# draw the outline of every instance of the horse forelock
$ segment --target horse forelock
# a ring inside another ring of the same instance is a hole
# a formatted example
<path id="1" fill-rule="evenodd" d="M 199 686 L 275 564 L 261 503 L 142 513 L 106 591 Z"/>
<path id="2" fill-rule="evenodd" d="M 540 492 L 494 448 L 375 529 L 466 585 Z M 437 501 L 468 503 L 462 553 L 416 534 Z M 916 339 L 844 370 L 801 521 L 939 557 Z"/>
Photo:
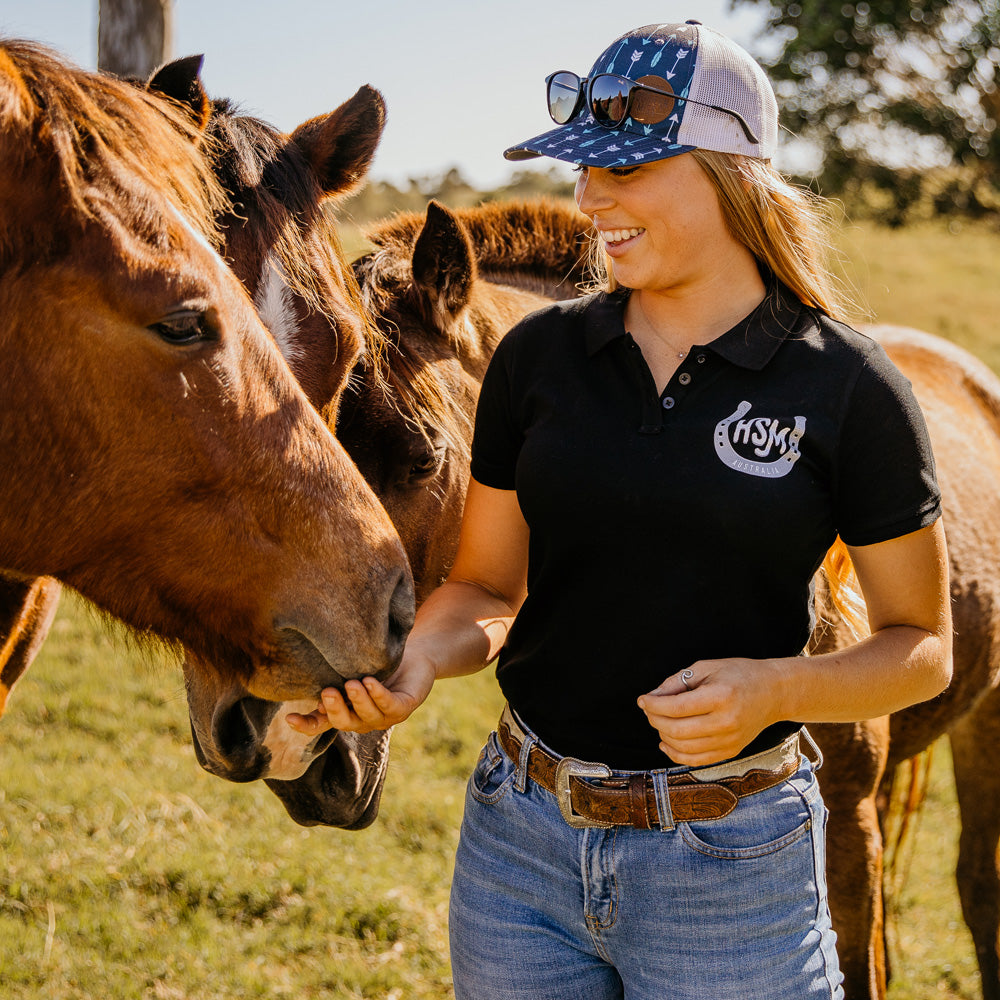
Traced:
<path id="1" fill-rule="evenodd" d="M 417 352 L 404 335 L 396 343 L 387 368 L 388 397 L 412 430 L 422 435 L 429 445 L 434 445 L 432 432 L 436 430 L 445 440 L 456 457 L 467 460 L 470 456 L 471 429 L 476 395 L 465 395 L 454 380 L 446 377 L 438 365 L 431 363 Z"/>
<path id="2" fill-rule="evenodd" d="M 258 274 L 245 277 L 254 279 L 277 272 L 286 288 L 303 299 L 309 309 L 336 323 L 344 303 L 356 317 L 365 343 L 364 350 L 377 357 L 381 352 L 381 336 L 368 320 L 354 273 L 346 259 L 333 218 L 324 210 L 322 188 L 301 151 L 287 136 L 261 120 L 245 115 L 228 99 L 213 100 L 208 132 L 213 139 L 216 172 L 233 202 L 232 215 L 222 225 L 240 231 L 242 237 L 254 241 L 253 257 L 258 261 Z"/>
<path id="3" fill-rule="evenodd" d="M 180 211 L 205 236 L 216 241 L 215 219 L 228 202 L 203 154 L 200 133 L 183 113 L 171 104 L 115 78 L 82 70 L 65 62 L 48 48 L 30 41 L 0 40 L 1 72 L 18 74 L 18 105 L 16 117 L 4 102 L 7 162 L 21 187 L 48 184 L 44 196 L 55 209 L 58 205 L 82 221 L 97 221 L 96 203 L 106 214 L 111 206 L 130 218 L 137 200 L 148 202 L 162 197 Z M 23 237 L 37 238 L 39 226 L 57 224 L 36 215 L 21 220 L 35 231 Z M 8 242 L 18 243 L 8 232 Z"/>

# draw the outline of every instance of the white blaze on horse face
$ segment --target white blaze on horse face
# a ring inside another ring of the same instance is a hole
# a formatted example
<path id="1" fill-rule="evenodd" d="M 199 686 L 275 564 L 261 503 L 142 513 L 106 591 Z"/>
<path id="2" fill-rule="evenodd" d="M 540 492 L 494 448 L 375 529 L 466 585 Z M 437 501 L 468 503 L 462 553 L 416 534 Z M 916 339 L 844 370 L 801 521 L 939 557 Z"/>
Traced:
<path id="1" fill-rule="evenodd" d="M 210 255 L 217 270 L 231 276 L 232 272 L 219 253 L 204 236 L 194 226 L 178 207 L 168 200 L 167 209 L 198 244 Z"/>
<path id="2" fill-rule="evenodd" d="M 296 359 L 300 352 L 297 343 L 298 321 L 294 311 L 291 291 L 288 286 L 284 272 L 279 263 L 270 256 L 265 260 L 254 298 L 254 304 L 260 318 L 270 332 L 286 361 L 291 362 Z"/>
<path id="3" fill-rule="evenodd" d="M 278 780 L 294 780 L 302 776 L 315 758 L 314 747 L 319 737 L 299 733 L 286 722 L 287 714 L 294 713 L 306 715 L 317 709 L 317 700 L 295 700 L 280 703 L 269 724 L 262 743 L 271 753 L 269 769 L 260 777 Z"/>

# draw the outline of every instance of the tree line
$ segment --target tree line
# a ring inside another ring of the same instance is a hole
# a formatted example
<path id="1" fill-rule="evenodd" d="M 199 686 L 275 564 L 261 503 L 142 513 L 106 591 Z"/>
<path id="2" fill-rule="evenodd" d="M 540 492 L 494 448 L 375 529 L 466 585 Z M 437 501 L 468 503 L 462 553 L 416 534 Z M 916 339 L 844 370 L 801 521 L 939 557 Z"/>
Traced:
<path id="1" fill-rule="evenodd" d="M 997 0 L 863 0 L 856 2 L 815 0 L 775 3 L 765 0 L 730 0 L 730 8 L 755 7 L 765 11 L 766 21 L 761 37 L 777 49 L 765 62 L 782 106 L 782 124 L 801 141 L 809 143 L 818 151 L 819 165 L 810 181 L 823 192 L 841 197 L 850 209 L 868 208 L 895 225 L 932 214 L 1000 218 L 1000 4 Z"/>

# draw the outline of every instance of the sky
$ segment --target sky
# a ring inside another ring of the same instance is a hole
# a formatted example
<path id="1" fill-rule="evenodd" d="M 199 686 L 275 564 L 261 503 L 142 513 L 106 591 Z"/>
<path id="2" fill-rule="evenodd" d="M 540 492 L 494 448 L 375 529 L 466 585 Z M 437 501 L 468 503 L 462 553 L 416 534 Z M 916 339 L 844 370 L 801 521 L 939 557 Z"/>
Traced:
<path id="1" fill-rule="evenodd" d="M 246 111 L 287 132 L 315 115 L 331 111 L 367 82 L 380 90 L 387 101 L 388 121 L 370 175 L 399 184 L 409 177 L 437 176 L 455 165 L 473 185 L 484 189 L 502 185 L 516 168 L 546 168 L 556 161 L 542 160 L 510 165 L 501 150 L 551 127 L 544 103 L 544 78 L 555 69 L 570 69 L 584 75 L 599 54 L 621 33 L 642 25 L 695 18 L 727 34 L 759 57 L 762 14 L 755 6 L 729 11 L 729 0 L 630 0 L 622 5 L 609 0 L 249 0 L 174 0 L 174 56 L 205 54 L 202 77 L 210 96 L 232 98 Z M 98 0 L 0 0 L 0 34 L 45 42 L 85 68 L 96 69 Z"/>

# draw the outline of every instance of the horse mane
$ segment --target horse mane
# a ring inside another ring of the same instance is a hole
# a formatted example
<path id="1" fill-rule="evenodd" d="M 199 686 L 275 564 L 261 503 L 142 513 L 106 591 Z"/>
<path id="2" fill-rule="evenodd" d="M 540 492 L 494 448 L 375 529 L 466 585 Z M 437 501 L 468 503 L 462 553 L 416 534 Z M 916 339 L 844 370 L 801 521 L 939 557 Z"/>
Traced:
<path id="1" fill-rule="evenodd" d="M 61 188 L 66 209 L 82 220 L 96 220 L 124 207 L 129 200 L 128 178 L 135 177 L 165 197 L 206 239 L 218 244 L 215 220 L 229 203 L 204 155 L 202 134 L 182 110 L 115 77 L 89 72 L 67 63 L 52 50 L 32 41 L 0 39 L 0 110 L 3 114 L 4 171 L 11 177 L 43 176 L 38 165 L 39 154 L 54 157 L 52 181 Z M 6 251 L 16 242 L 37 241 L 38 232 L 16 233 L 8 217 L 0 234 L 0 246 Z M 150 234 L 159 233 L 158 223 L 148 217 Z M 37 220 L 21 218 L 21 227 L 28 227 Z M 30 249 L 38 256 L 37 242 Z"/>
<path id="2" fill-rule="evenodd" d="M 228 99 L 215 99 L 207 128 L 213 147 L 212 158 L 217 176 L 233 201 L 231 214 L 222 222 L 223 228 L 236 227 L 249 219 L 255 224 L 243 227 L 244 234 L 255 238 L 259 257 L 270 257 L 282 272 L 285 281 L 316 312 L 334 321 L 338 312 L 330 306 L 331 297 L 317 276 L 324 272 L 338 277 L 349 304 L 360 319 L 367 352 L 380 357 L 384 341 L 378 328 L 368 320 L 358 283 L 345 255 L 334 219 L 320 206 L 325 196 L 299 147 L 267 123 L 243 113 Z M 307 230 L 313 235 L 310 245 L 313 256 L 320 255 L 324 267 L 311 266 L 303 233 Z"/>
<path id="3" fill-rule="evenodd" d="M 480 277 L 491 282 L 538 290 L 544 285 L 543 293 L 558 298 L 574 297 L 585 277 L 590 222 L 569 200 L 540 199 L 488 202 L 477 206 L 450 210 L 468 232 L 474 250 Z M 364 234 L 379 252 L 408 263 L 425 218 L 422 213 L 405 212 L 381 223 Z"/>

